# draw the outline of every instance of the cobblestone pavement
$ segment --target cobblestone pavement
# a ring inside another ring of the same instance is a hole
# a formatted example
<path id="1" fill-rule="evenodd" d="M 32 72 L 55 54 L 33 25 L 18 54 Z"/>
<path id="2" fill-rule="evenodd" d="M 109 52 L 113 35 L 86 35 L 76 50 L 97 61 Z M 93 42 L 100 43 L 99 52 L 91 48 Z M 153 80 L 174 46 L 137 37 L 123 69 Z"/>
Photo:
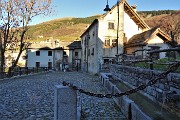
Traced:
<path id="1" fill-rule="evenodd" d="M 99 80 L 97 76 L 96 77 L 85 73 L 75 72 L 48 72 L 50 73 L 45 73 L 23 77 L 0 81 L 0 120 L 53 120 L 54 112 L 54 86 L 57 85 L 62 84 L 62 81 L 70 82 L 88 91 L 99 93 L 105 93 L 106 89 L 102 85 Z M 104 98 L 97 98 L 81 94 L 81 100 L 82 116 L 82 120 L 126 120 L 112 99 Z"/>

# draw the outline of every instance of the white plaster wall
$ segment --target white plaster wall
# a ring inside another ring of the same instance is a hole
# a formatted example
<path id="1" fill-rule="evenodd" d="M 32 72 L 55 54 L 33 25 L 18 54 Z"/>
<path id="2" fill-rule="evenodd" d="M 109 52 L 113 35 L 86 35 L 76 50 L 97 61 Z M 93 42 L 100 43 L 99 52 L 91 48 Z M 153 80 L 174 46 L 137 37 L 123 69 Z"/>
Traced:
<path id="1" fill-rule="evenodd" d="M 81 47 L 82 45 L 81 63 L 81 67 L 83 71 L 86 71 L 87 66 L 88 68 L 88 72 L 95 74 L 95 73 L 99 72 L 99 64 L 98 59 L 99 57 L 97 56 L 102 55 L 102 54 L 103 53 L 99 54 L 102 48 L 101 47 L 102 43 L 100 39 L 98 37 L 98 23 L 96 24 L 90 28 L 88 32 L 81 37 L 83 38 L 81 38 L 83 42 L 82 41 Z M 90 39 L 86 40 L 88 41 L 88 46 L 85 46 L 85 38 L 88 36 L 86 35 L 90 35 Z M 88 51 L 90 48 L 90 54 L 91 55 L 87 56 L 88 55 Z M 92 51 L 94 48 L 94 55 L 92 55 Z M 85 54 L 85 49 L 86 51 L 86 57 Z M 84 61 L 87 60 L 86 62 Z M 87 65 L 88 63 L 88 67 Z"/>
<path id="2" fill-rule="evenodd" d="M 154 35 L 155 36 L 151 37 L 151 39 L 146 42 L 149 44 L 161 44 L 165 42 L 160 38 L 158 36 Z"/>
<path id="3" fill-rule="evenodd" d="M 81 59 L 81 49 L 74 49 L 76 50 L 72 50 L 72 58 L 77 59 Z M 78 52 L 78 56 L 75 56 L 75 52 Z"/>
<path id="4" fill-rule="evenodd" d="M 95 24 L 89 31 L 90 38 L 89 41 L 88 49 L 90 50 L 90 55 L 88 57 L 88 71 L 94 74 L 98 72 L 99 71 L 97 63 L 98 59 L 97 54 L 97 29 L 96 29 L 98 24 Z M 92 51 L 94 48 L 94 55 L 92 55 Z M 93 35 L 94 32 L 94 37 Z"/>
<path id="5" fill-rule="evenodd" d="M 117 29 L 118 19 L 117 6 L 111 10 L 104 18 L 99 18 L 98 20 L 98 24 L 95 25 L 90 28 L 92 29 L 88 31 L 91 36 L 89 42 L 88 50 L 89 48 L 92 52 L 92 48 L 94 48 L 94 56 L 91 56 L 91 54 L 88 58 L 88 66 L 89 72 L 98 72 L 100 67 L 103 63 L 103 57 L 115 57 L 115 56 L 117 53 L 117 47 L 113 47 L 109 48 L 108 49 L 104 48 L 104 42 L 107 37 L 108 37 L 112 40 L 117 38 Z M 122 4 L 120 4 L 119 9 L 119 27 L 118 34 L 119 32 L 118 47 L 118 54 L 124 53 L 123 52 L 123 47 L 124 33 L 126 33 L 129 38 L 135 34 L 142 32 L 142 30 L 140 29 L 138 29 L 138 27 L 134 22 L 124 11 L 124 5 Z M 83 40 L 82 47 L 82 68 L 84 64 L 85 66 L 84 59 L 85 58 L 84 55 L 85 47 L 84 40 L 87 34 L 87 33 L 83 35 L 81 39 Z M 108 29 L 108 22 L 113 22 L 114 24 L 114 29 Z M 97 35 L 96 37 L 92 37 L 92 31 L 96 29 L 97 31 Z M 86 53 L 87 55 L 87 51 L 88 51 L 87 49 Z"/>
<path id="6" fill-rule="evenodd" d="M 60 62 L 61 64 L 63 60 L 62 61 L 63 57 L 63 50 L 54 50 L 54 54 L 53 52 L 54 56 L 54 64 L 53 64 L 55 69 L 58 70 L 60 66 Z"/>
<path id="7" fill-rule="evenodd" d="M 147 43 L 149 44 L 145 47 L 143 48 L 148 49 L 150 49 L 149 45 L 150 46 L 159 46 L 161 50 L 162 49 L 167 49 L 170 47 L 166 44 L 165 44 L 163 40 L 157 36 L 155 36 L 149 40 L 148 41 Z M 161 52 L 160 54 L 160 58 L 162 58 L 166 57 L 166 52 Z"/>
<path id="8" fill-rule="evenodd" d="M 103 57 L 115 57 L 115 56 L 117 53 L 117 48 L 115 47 L 108 49 L 103 48 L 104 46 L 104 42 L 107 37 L 108 36 L 109 36 L 111 40 L 117 38 L 117 26 L 118 20 L 117 7 L 116 7 L 103 18 L 98 19 L 98 23 L 91 27 L 92 28 L 88 31 L 89 33 L 84 34 L 82 37 L 83 42 L 82 45 L 82 68 L 84 64 L 85 66 L 84 59 L 84 53 L 85 49 L 84 40 L 86 35 L 89 34 L 90 34 L 91 37 L 90 37 L 88 49 L 92 52 L 93 47 L 94 49 L 94 55 L 91 55 L 86 58 L 87 60 L 88 58 L 88 71 L 92 73 L 96 73 L 99 72 L 100 68 L 103 63 Z M 123 45 L 124 33 L 123 29 L 124 29 L 123 23 L 124 21 L 123 17 L 122 17 L 124 13 L 124 7 L 122 3 L 119 7 L 120 11 L 119 16 L 120 20 L 119 21 L 119 38 L 118 45 L 119 43 L 118 52 L 119 54 L 123 52 L 122 50 Z M 113 22 L 114 24 L 114 29 L 108 29 L 108 22 Z M 93 37 L 92 35 L 93 31 L 98 31 L 94 33 L 97 35 Z M 88 51 L 87 49 L 86 53 L 86 55 Z"/>
<path id="9" fill-rule="evenodd" d="M 54 55 L 55 61 L 62 61 L 63 55 L 63 50 L 56 50 L 54 51 L 55 53 L 55 57 Z"/>
<path id="10" fill-rule="evenodd" d="M 65 51 L 67 56 L 68 56 L 68 63 L 72 63 L 72 52 L 69 51 L 71 50 L 66 49 L 68 50 L 63 50 Z"/>
<path id="11" fill-rule="evenodd" d="M 124 13 L 124 32 L 127 38 L 128 41 L 133 35 L 143 32 L 142 31 L 142 29 L 138 27 L 138 26 L 129 16 L 125 11 Z"/>
<path id="12" fill-rule="evenodd" d="M 73 51 L 71 50 L 69 50 L 68 55 L 68 63 L 72 63 L 73 55 Z"/>
<path id="13" fill-rule="evenodd" d="M 111 39 L 109 40 L 116 39 L 117 39 L 117 30 L 118 18 L 117 7 L 116 7 L 110 11 L 104 18 L 99 21 L 99 25 L 98 36 L 99 38 L 102 42 L 103 43 L 105 42 L 105 39 Z M 119 31 L 118 47 L 118 53 L 122 53 L 123 51 L 122 52 L 123 42 L 123 37 L 125 37 L 121 34 L 123 34 L 123 25 L 122 25 L 124 21 L 122 16 L 123 16 L 124 13 L 121 11 L 124 11 L 123 6 L 123 5 L 122 3 L 119 7 L 119 29 L 118 33 Z M 99 54 L 102 60 L 102 57 L 115 57 L 115 56 L 117 53 L 117 47 L 105 48 L 102 47 L 105 47 L 102 45 L 104 44 L 100 45 L 103 49 L 99 50 Z M 108 23 L 110 22 L 114 23 L 114 29 L 108 29 Z"/>
<path id="14" fill-rule="evenodd" d="M 38 50 L 33 49 L 29 49 L 28 52 L 27 68 L 28 67 L 36 67 L 36 62 L 40 62 L 40 67 L 48 67 L 48 62 L 52 62 L 52 66 L 53 64 L 53 53 L 52 56 L 48 56 L 48 51 L 50 50 L 40 50 L 40 56 L 36 56 L 36 51 Z"/>

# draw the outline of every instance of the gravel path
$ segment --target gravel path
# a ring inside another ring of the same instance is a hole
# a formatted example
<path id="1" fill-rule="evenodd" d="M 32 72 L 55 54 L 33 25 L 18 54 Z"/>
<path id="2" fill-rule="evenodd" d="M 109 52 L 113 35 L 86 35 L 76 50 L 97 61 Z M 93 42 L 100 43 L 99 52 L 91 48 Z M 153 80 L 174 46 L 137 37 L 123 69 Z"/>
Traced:
<path id="1" fill-rule="evenodd" d="M 45 73 L 23 77 L 18 78 L 14 78 L 10 80 L 6 80 L 0 81 L 0 120 L 53 120 L 54 112 L 54 86 L 62 83 L 62 81 L 70 82 L 88 91 L 99 93 L 106 93 L 106 89 L 102 86 L 97 76 L 96 77 L 85 73 L 75 72 L 48 72 L 50 73 Z M 82 120 L 126 120 L 112 99 L 102 98 L 97 98 L 81 94 L 82 116 Z"/>

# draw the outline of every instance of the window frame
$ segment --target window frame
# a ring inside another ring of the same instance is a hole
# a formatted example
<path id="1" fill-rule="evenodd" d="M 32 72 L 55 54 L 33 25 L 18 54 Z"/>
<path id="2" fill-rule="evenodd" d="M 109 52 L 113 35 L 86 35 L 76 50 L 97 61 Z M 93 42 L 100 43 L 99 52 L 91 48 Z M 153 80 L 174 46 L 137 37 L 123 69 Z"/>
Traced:
<path id="1" fill-rule="evenodd" d="M 104 42 L 105 46 L 110 46 L 110 39 L 105 39 L 105 44 Z"/>
<path id="2" fill-rule="evenodd" d="M 38 68 L 40 67 L 40 62 L 35 62 L 35 67 Z"/>
<path id="3" fill-rule="evenodd" d="M 48 51 L 48 56 L 52 56 L 52 51 Z"/>
<path id="4" fill-rule="evenodd" d="M 94 48 L 92 48 L 92 52 L 91 55 L 94 55 Z"/>
<path id="5" fill-rule="evenodd" d="M 114 22 L 108 22 L 108 29 L 115 29 L 115 27 Z"/>
<path id="6" fill-rule="evenodd" d="M 90 49 L 88 49 L 88 56 L 90 56 Z"/>
<path id="7" fill-rule="evenodd" d="M 117 45 L 117 39 L 112 39 L 112 44 L 110 44 L 114 47 L 118 46 Z"/>
<path id="8" fill-rule="evenodd" d="M 36 51 L 36 56 L 40 56 L 40 51 L 38 51 L 40 50 Z"/>
<path id="9" fill-rule="evenodd" d="M 75 56 L 78 57 L 78 53 L 80 52 L 75 51 Z"/>

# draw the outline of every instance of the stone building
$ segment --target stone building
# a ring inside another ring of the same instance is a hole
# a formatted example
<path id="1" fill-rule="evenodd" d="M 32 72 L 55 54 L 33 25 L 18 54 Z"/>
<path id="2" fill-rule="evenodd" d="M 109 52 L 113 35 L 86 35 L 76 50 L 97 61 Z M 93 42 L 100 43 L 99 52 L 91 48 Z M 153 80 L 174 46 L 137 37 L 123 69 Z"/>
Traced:
<path id="1" fill-rule="evenodd" d="M 27 50 L 27 67 L 48 67 L 57 70 L 71 69 L 74 67 L 80 69 L 80 65 L 79 67 L 81 60 L 80 62 L 81 52 L 81 46 L 80 41 L 66 42 L 59 41 L 53 42 L 55 41 L 48 41 L 51 42 L 46 44 L 47 40 L 46 42 L 42 42 L 42 44 L 40 45 L 32 44 Z"/>
<path id="2" fill-rule="evenodd" d="M 166 34 L 158 28 L 153 28 L 151 29 L 146 31 L 135 35 L 130 38 L 125 44 L 124 47 L 127 54 L 135 54 L 135 56 L 139 56 L 139 58 L 146 58 L 148 56 L 147 52 L 151 50 L 154 50 L 167 49 L 171 47 L 171 38 Z M 156 54 L 156 59 L 162 58 L 166 57 L 166 53 L 164 52 Z"/>
<path id="3" fill-rule="evenodd" d="M 136 6 L 130 6 L 127 2 L 126 0 L 122 0 L 112 7 L 110 11 L 107 12 L 101 16 L 97 19 L 95 19 L 92 23 L 85 31 L 80 37 L 81 37 L 82 55 L 81 64 L 83 71 L 85 71 L 93 73 L 98 73 L 101 69 L 103 64 L 109 63 L 113 63 L 116 59 L 116 55 L 132 52 L 135 50 L 131 45 L 131 47 L 125 47 L 125 43 L 128 46 L 129 43 L 130 45 L 130 41 L 134 41 L 134 39 L 133 39 L 135 35 L 143 35 L 143 32 L 150 30 L 150 28 L 140 17 L 137 13 L 136 10 Z M 160 30 L 157 30 L 160 37 L 158 35 L 158 41 L 161 41 L 160 39 L 164 39 L 162 41 L 167 40 L 169 40 L 169 37 L 163 33 L 160 32 Z M 135 40 L 135 43 L 140 42 L 136 40 Z M 156 41 L 156 38 L 154 38 L 154 41 Z M 148 38 L 145 39 L 148 40 Z"/>

